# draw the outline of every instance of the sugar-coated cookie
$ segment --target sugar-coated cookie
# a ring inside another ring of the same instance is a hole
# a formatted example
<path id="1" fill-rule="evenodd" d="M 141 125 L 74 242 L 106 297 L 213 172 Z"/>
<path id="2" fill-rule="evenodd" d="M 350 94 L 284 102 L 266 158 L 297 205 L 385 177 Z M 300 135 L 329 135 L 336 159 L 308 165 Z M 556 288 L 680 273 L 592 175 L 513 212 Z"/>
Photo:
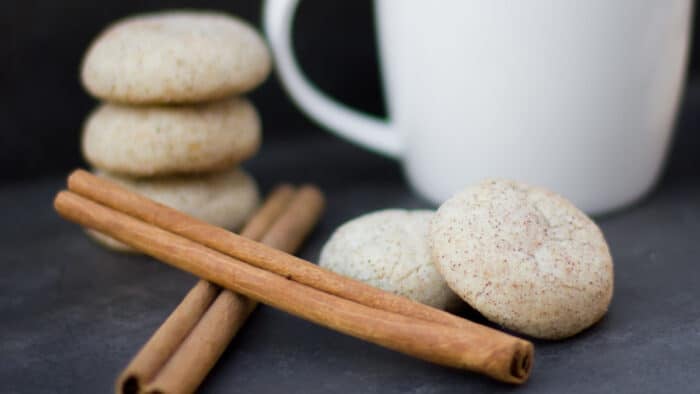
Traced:
<path id="1" fill-rule="evenodd" d="M 116 182 L 133 191 L 204 221 L 214 225 L 232 230 L 238 230 L 259 205 L 259 195 L 258 188 L 253 178 L 241 169 L 232 169 L 221 172 L 200 175 L 139 179 L 134 179 L 99 171 L 95 174 Z M 96 239 L 109 248 L 122 251 L 132 250 L 129 247 L 107 236 L 88 230 Z"/>
<path id="2" fill-rule="evenodd" d="M 430 220 L 433 215 L 432 211 L 411 211 L 392 209 L 367 214 L 354 219 L 342 225 L 335 231 L 322 249 L 319 265 L 323 267 L 387 291 L 439 308 L 447 308 L 459 303 L 459 298 L 449 289 L 431 261 L 431 255 L 428 247 L 427 236 Z"/>
<path id="3" fill-rule="evenodd" d="M 88 49 L 82 64 L 81 77 L 84 87 L 94 96 L 104 100 L 131 104 L 186 103 L 212 100 L 249 91 L 259 85 L 269 74 L 271 67 L 271 58 L 264 40 L 256 30 L 243 20 L 223 13 L 200 11 L 169 11 L 132 16 L 116 22 L 101 33 Z"/>
<path id="4" fill-rule="evenodd" d="M 82 148 L 85 159 L 93 166 L 110 172 L 136 176 L 148 176 L 222 170 L 241 162 L 255 154 L 260 146 L 261 138 L 260 121 L 254 106 L 246 98 L 232 98 L 214 102 L 184 106 L 152 106 L 138 107 L 109 104 L 100 105 L 86 120 L 82 138 Z"/>
<path id="5" fill-rule="evenodd" d="M 436 213 L 431 223 L 430 242 L 435 263 L 450 287 L 468 303 L 489 319 L 510 329 L 538 338 L 558 339 L 574 335 L 599 320 L 607 311 L 613 292 L 613 262 L 606 242 L 597 225 L 565 198 L 544 189 L 506 180 L 488 180 L 460 192 L 443 204 Z"/>

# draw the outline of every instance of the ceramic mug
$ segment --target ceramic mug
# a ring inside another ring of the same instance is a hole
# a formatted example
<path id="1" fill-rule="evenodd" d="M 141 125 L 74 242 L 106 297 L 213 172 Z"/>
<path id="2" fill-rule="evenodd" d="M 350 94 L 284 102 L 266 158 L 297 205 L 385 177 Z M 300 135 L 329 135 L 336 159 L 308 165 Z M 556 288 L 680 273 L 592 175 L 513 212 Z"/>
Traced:
<path id="1" fill-rule="evenodd" d="M 298 0 L 266 0 L 263 21 L 276 61 L 278 73 L 292 98 L 310 116 L 335 133 L 361 145 L 402 161 L 405 175 L 416 191 L 438 204 L 458 190 L 485 177 L 503 177 L 547 187 L 567 197 L 588 213 L 602 213 L 634 202 L 652 187 L 662 168 L 682 91 L 687 57 L 692 5 L 692 0 L 539 0 L 517 1 L 487 0 L 375 0 L 380 61 L 389 116 L 386 121 L 350 109 L 319 92 L 303 77 L 292 53 L 290 31 Z"/>

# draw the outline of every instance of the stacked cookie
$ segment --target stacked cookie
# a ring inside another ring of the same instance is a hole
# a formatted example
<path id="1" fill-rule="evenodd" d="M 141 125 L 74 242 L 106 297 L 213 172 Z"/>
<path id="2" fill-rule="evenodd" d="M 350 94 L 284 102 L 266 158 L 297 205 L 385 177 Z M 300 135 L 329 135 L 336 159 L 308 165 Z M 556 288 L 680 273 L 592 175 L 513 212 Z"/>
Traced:
<path id="1" fill-rule="evenodd" d="M 173 11 L 136 16 L 119 21 L 102 32 L 89 49 L 82 64 L 81 78 L 86 91 L 104 102 L 87 118 L 81 139 L 83 155 L 99 174 L 158 201 L 218 226 L 237 230 L 257 205 L 259 198 L 256 182 L 237 166 L 257 152 L 261 141 L 260 119 L 253 105 L 243 95 L 258 86 L 269 74 L 271 67 L 270 55 L 261 36 L 245 22 L 224 14 L 208 12 Z M 91 234 L 111 248 L 129 250 L 126 246 L 99 234 Z"/>

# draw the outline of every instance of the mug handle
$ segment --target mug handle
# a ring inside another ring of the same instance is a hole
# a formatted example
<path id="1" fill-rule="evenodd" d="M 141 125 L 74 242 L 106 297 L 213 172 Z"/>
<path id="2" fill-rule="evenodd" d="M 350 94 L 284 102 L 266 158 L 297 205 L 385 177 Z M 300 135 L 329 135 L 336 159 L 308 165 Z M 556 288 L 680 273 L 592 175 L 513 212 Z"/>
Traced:
<path id="1" fill-rule="evenodd" d="M 264 27 L 275 59 L 277 71 L 288 93 L 306 114 L 336 134 L 371 150 L 390 157 L 398 158 L 401 152 L 401 142 L 398 133 L 386 122 L 372 116 L 367 115 L 352 109 L 332 99 L 312 86 L 301 72 L 292 51 L 291 42 L 291 30 L 294 14 L 298 4 L 298 0 L 266 0 L 264 6 Z"/>

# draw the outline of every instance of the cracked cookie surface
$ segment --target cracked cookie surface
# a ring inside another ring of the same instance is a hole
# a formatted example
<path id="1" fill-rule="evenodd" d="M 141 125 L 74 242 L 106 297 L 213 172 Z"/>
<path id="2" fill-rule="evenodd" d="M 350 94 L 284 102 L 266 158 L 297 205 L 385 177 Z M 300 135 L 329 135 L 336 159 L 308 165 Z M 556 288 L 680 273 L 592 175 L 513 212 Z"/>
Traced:
<path id="1" fill-rule="evenodd" d="M 436 213 L 432 221 L 429 239 L 434 261 L 450 287 L 464 300 L 490 320 L 516 331 L 538 338 L 558 339 L 574 335 L 599 320 L 606 312 L 612 297 L 613 285 L 613 263 L 607 244 L 600 230 L 593 221 L 566 199 L 545 189 L 505 180 L 488 180 L 464 190 L 445 202 Z"/>

